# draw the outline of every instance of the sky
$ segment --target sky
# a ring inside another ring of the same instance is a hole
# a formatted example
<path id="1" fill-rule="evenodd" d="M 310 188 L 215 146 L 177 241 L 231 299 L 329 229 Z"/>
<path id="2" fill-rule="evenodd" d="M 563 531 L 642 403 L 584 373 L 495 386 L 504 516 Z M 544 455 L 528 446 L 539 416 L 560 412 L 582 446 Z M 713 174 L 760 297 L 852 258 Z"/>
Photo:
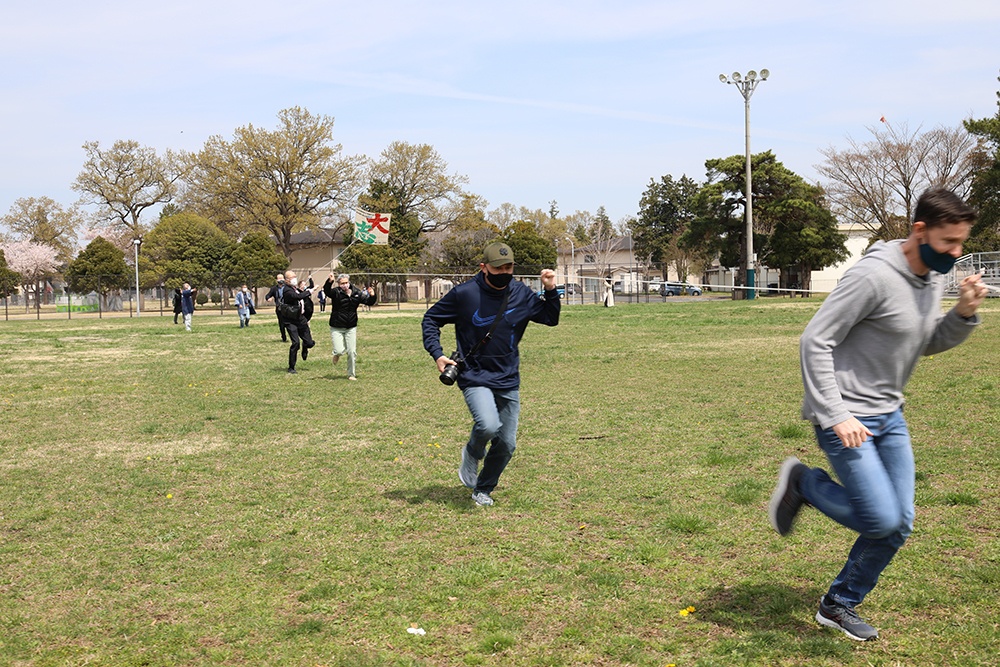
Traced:
<path id="1" fill-rule="evenodd" d="M 771 150 L 786 167 L 815 183 L 824 148 L 846 149 L 849 138 L 864 142 L 881 120 L 909 129 L 959 126 L 964 119 L 995 116 L 1000 85 L 1000 3 L 982 0 L 757 1 L 519 0 L 491 3 L 445 0 L 288 0 L 278 3 L 255 0 L 90 0 L 7 0 L 0 11 L 0 216 L 20 198 L 48 196 L 68 208 L 79 196 L 70 188 L 84 162 L 83 142 L 129 139 L 158 150 L 198 151 L 211 135 L 231 139 L 235 130 L 248 124 L 276 130 L 278 111 L 295 106 L 335 118 L 334 138 L 346 154 L 376 158 L 393 141 L 432 145 L 453 173 L 468 177 L 466 189 L 487 199 L 490 210 L 504 203 L 547 211 L 552 200 L 562 215 L 604 207 L 613 222 L 637 213 L 640 198 L 651 179 L 667 175 L 705 179 L 705 160 L 745 153 L 744 100 L 735 86 L 720 83 L 719 75 L 767 68 L 771 75 L 750 98 L 752 151 Z"/>

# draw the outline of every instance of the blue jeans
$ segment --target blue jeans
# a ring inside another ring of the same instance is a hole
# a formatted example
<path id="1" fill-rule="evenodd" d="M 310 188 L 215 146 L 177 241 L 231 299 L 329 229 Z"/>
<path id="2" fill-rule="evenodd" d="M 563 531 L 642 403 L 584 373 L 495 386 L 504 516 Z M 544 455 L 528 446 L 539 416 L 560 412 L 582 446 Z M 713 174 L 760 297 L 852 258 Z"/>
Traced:
<path id="1" fill-rule="evenodd" d="M 835 602 L 852 607 L 860 603 L 875 586 L 881 573 L 912 532 L 914 518 L 915 470 L 909 432 L 901 409 L 885 415 L 858 418 L 873 434 L 858 448 L 845 448 L 832 429 L 815 429 L 819 445 L 826 455 L 841 484 L 836 483 L 823 469 L 811 469 L 800 479 L 800 492 L 808 502 L 825 515 L 859 534 L 844 567 L 831 586 L 828 594 Z"/>
<path id="2" fill-rule="evenodd" d="M 486 459 L 478 477 L 476 491 L 491 493 L 497 485 L 500 476 L 511 459 L 516 447 L 516 436 L 520 407 L 518 389 L 504 390 L 495 390 L 485 387 L 468 387 L 462 392 L 474 421 L 469 440 L 465 446 L 469 454 L 478 460 Z M 488 453 L 486 447 L 492 440 Z"/>

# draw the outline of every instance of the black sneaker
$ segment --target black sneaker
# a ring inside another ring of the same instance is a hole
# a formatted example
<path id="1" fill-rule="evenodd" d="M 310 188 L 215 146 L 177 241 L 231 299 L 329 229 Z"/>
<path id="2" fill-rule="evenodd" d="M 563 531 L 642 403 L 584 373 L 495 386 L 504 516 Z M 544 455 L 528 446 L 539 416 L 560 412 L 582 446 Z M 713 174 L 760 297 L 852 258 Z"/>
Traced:
<path id="1" fill-rule="evenodd" d="M 297 371 L 293 368 L 289 368 L 287 371 L 288 374 L 297 374 Z"/>
<path id="2" fill-rule="evenodd" d="M 791 532 L 796 516 L 805 502 L 799 491 L 799 481 L 802 475 L 808 468 L 795 457 L 789 457 L 783 463 L 779 473 L 778 483 L 772 495 L 769 506 L 769 517 L 771 525 L 782 537 Z"/>
<path id="3" fill-rule="evenodd" d="M 849 637 L 857 641 L 866 641 L 878 639 L 878 631 L 859 617 L 853 608 L 838 604 L 825 595 L 820 599 L 820 605 L 815 617 L 817 622 L 821 625 L 842 630 Z"/>
<path id="4" fill-rule="evenodd" d="M 301 353 L 301 354 L 303 361 L 307 360 L 309 348 L 304 346 L 303 347 Z"/>

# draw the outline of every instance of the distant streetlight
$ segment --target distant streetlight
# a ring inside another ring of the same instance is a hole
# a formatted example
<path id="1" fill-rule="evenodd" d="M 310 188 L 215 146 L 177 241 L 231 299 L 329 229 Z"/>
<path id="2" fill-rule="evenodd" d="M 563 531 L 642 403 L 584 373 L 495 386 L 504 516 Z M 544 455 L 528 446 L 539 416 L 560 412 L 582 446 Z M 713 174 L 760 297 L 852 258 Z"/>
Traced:
<path id="1" fill-rule="evenodd" d="M 745 144 L 746 160 L 745 175 L 746 203 L 745 207 L 746 217 L 746 261 L 747 299 L 755 299 L 755 289 L 753 237 L 752 196 L 750 113 L 750 99 L 759 82 L 766 80 L 769 75 L 768 69 L 762 69 L 759 74 L 753 70 L 748 71 L 744 78 L 738 71 L 729 76 L 720 73 L 719 78 L 721 82 L 735 85 L 740 92 L 745 101 Z"/>
<path id="2" fill-rule="evenodd" d="M 575 273 L 575 245 L 572 236 L 567 236 L 564 238 L 571 243 L 571 267 Z M 570 293 L 570 289 L 569 270 L 566 273 L 566 286 L 565 290 L 567 295 Z M 575 290 L 575 274 L 574 277 L 574 283 L 574 292 Z"/>
<path id="3" fill-rule="evenodd" d="M 141 314 L 141 302 L 139 290 L 139 282 L 138 259 L 139 248 L 142 242 L 142 237 L 138 237 L 132 240 L 134 247 L 135 273 L 136 295 L 136 315 L 138 318 Z"/>

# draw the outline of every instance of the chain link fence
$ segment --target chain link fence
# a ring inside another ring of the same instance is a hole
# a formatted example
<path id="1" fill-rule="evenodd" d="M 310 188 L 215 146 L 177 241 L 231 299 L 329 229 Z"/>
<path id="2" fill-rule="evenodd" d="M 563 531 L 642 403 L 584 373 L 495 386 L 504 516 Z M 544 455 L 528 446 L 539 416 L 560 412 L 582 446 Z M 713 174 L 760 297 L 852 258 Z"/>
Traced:
<path id="1" fill-rule="evenodd" d="M 135 287 L 123 288 L 117 287 L 133 277 L 129 275 L 89 275 L 92 290 L 85 292 L 73 292 L 66 283 L 56 279 L 44 280 L 37 288 L 0 298 L 3 319 L 57 319 L 158 316 L 173 316 L 173 285 L 188 281 L 187 276 L 165 275 L 158 285 L 141 288 L 137 294 Z M 472 278 L 476 273 L 459 271 L 446 274 L 414 271 L 393 273 L 351 273 L 351 282 L 358 286 L 375 288 L 378 299 L 376 309 L 426 309 L 454 286 Z M 275 274 L 269 273 L 245 273 L 237 279 L 219 274 L 211 284 L 197 286 L 196 311 L 235 315 L 234 294 L 244 282 L 251 290 L 258 311 L 271 305 L 263 299 L 274 284 Z M 662 281 L 656 279 L 642 280 L 615 281 L 611 289 L 616 303 L 648 303 L 663 302 L 674 296 L 661 292 Z M 558 283 L 564 303 L 576 305 L 604 303 L 607 296 L 607 282 L 588 276 L 577 283 Z M 319 291 L 330 272 L 328 268 L 296 270 L 302 284 L 313 278 Z M 541 294 L 541 284 L 537 272 L 522 273 L 536 267 L 518 267 L 516 278 Z M 712 286 L 691 285 L 705 290 L 702 297 L 723 296 L 729 299 L 732 288 L 712 292 Z M 317 312 L 324 311 L 318 292 L 313 296 Z M 105 290 L 104 285 L 116 286 Z"/>

